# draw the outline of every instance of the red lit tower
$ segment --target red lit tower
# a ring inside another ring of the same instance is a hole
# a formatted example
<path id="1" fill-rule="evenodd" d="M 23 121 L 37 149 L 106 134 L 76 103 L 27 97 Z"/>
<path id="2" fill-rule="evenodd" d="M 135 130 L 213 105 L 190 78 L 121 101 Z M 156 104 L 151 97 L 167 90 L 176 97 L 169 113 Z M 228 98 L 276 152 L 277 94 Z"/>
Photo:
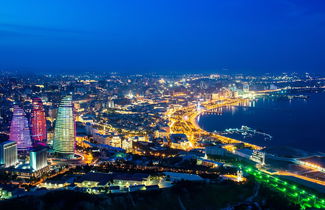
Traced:
<path id="1" fill-rule="evenodd" d="M 33 98 L 32 104 L 33 106 L 31 118 L 31 128 L 32 138 L 35 144 L 39 144 L 39 143 L 43 144 L 46 142 L 47 136 L 46 124 L 45 113 L 43 106 L 42 100 L 39 98 Z"/>

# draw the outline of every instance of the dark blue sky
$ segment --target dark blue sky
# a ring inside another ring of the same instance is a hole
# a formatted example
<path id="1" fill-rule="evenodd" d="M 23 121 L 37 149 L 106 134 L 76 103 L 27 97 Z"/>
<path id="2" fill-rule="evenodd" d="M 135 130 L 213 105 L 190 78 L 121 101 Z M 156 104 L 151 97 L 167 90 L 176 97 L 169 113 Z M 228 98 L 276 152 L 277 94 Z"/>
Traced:
<path id="1" fill-rule="evenodd" d="M 132 72 L 198 72 L 219 71 L 226 68 L 230 72 L 270 72 L 293 71 L 302 72 L 306 71 L 320 73 L 325 72 L 325 2 L 321 0 L 195 0 L 101 0 L 27 0 L 10 0 L 0 2 L 0 70 L 39 71 L 43 72 L 64 71 L 109 71 Z"/>

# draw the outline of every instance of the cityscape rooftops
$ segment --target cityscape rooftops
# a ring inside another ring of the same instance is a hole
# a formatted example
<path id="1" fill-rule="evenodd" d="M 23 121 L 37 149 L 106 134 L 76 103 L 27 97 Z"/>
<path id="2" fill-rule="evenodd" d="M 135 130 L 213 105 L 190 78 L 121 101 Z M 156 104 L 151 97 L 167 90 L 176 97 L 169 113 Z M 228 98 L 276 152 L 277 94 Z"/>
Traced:
<path id="1" fill-rule="evenodd" d="M 204 179 L 198 175 L 194 174 L 181 173 L 171 172 L 164 172 L 162 173 L 169 177 L 172 181 L 179 181 L 183 180 L 192 181 L 203 181 Z"/>
<path id="2" fill-rule="evenodd" d="M 85 181 L 88 182 L 98 182 L 100 186 L 101 185 L 105 185 L 111 181 L 115 180 L 134 181 L 143 181 L 147 179 L 150 175 L 149 174 L 139 173 L 124 173 L 118 172 L 108 173 L 90 172 L 80 177 L 77 181 L 79 183 L 81 183 Z"/>
<path id="3" fill-rule="evenodd" d="M 188 141 L 187 136 L 184 134 L 171 134 L 170 137 L 171 142 L 176 143 L 180 142 L 184 142 Z"/>

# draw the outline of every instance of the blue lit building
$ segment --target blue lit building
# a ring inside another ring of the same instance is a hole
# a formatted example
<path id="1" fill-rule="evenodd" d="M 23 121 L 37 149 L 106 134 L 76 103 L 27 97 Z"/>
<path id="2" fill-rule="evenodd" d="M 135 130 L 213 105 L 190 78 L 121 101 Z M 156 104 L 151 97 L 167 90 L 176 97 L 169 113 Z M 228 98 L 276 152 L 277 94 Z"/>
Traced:
<path id="1" fill-rule="evenodd" d="M 8 167 L 16 165 L 18 163 L 17 154 L 17 143 L 14 141 L 6 141 L 0 143 L 0 165 L 5 166 L 3 167 Z"/>
<path id="2" fill-rule="evenodd" d="M 30 167 L 32 171 L 37 171 L 47 166 L 47 148 L 43 147 L 39 147 L 30 151 Z"/>

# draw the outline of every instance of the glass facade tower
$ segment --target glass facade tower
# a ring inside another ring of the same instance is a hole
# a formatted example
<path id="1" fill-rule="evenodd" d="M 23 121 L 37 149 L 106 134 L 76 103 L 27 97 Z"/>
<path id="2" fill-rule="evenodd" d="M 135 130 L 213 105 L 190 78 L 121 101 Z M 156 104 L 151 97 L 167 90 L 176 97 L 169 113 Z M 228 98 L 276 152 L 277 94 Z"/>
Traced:
<path id="1" fill-rule="evenodd" d="M 47 166 L 47 148 L 37 147 L 39 148 L 34 148 L 34 149 L 30 151 L 30 167 L 32 171 L 36 171 L 43 168 Z"/>
<path id="2" fill-rule="evenodd" d="M 17 143 L 14 141 L 6 141 L 1 143 L 0 144 L 0 165 L 4 165 L 4 167 L 7 167 L 14 166 L 18 163 L 17 154 Z"/>
<path id="3" fill-rule="evenodd" d="M 13 115 L 10 128 L 10 134 L 9 139 L 18 143 L 17 144 L 18 151 L 25 151 L 32 147 L 32 145 L 30 131 L 27 118 L 26 119 L 25 112 L 19 106 L 15 105 L 14 108 Z"/>
<path id="4" fill-rule="evenodd" d="M 67 158 L 71 158 L 74 156 L 75 144 L 75 126 L 73 110 L 72 102 L 72 98 L 71 96 L 67 96 L 62 99 L 62 100 L 58 109 L 58 113 L 55 126 L 54 135 L 53 148 L 56 153 L 60 156 Z"/>
<path id="5" fill-rule="evenodd" d="M 43 106 L 42 100 L 39 98 L 34 98 L 32 102 L 33 107 L 31 117 L 31 127 L 32 137 L 34 141 L 34 143 L 38 144 L 39 143 L 45 143 L 47 138 L 46 123 L 45 112 Z"/>

